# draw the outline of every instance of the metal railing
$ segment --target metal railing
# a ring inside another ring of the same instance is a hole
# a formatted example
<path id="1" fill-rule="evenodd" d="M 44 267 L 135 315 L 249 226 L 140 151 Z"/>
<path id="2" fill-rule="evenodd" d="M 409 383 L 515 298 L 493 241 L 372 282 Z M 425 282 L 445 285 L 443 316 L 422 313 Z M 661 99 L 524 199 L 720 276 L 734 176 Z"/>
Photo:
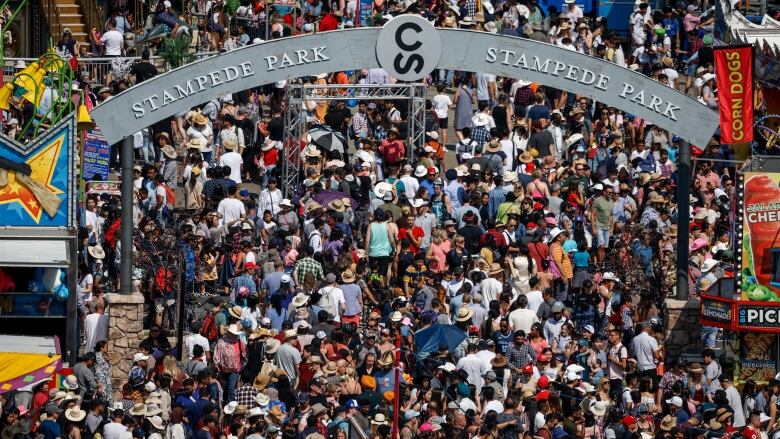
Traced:
<path id="1" fill-rule="evenodd" d="M 250 44 L 256 38 L 267 40 L 265 33 L 265 22 L 263 21 L 252 19 L 245 17 L 230 17 L 229 24 L 229 35 L 231 36 L 240 37 L 244 32 L 248 35 Z"/>
<path id="2" fill-rule="evenodd" d="M 94 83 L 106 84 L 109 77 L 109 73 L 114 74 L 112 70 L 114 67 L 112 63 L 119 59 L 131 66 L 142 58 L 136 56 L 115 58 L 106 57 L 84 58 L 79 58 L 78 62 L 81 71 L 86 75 L 86 79 Z M 11 81 L 16 70 L 14 67 L 17 61 L 23 61 L 27 64 L 38 60 L 35 58 L 6 58 L 3 60 L 2 71 L 4 82 Z M 152 57 L 151 61 L 157 68 L 159 73 L 164 73 L 170 69 L 166 61 L 159 57 Z M 195 54 L 196 60 L 217 55 L 217 52 L 206 52 Z"/>

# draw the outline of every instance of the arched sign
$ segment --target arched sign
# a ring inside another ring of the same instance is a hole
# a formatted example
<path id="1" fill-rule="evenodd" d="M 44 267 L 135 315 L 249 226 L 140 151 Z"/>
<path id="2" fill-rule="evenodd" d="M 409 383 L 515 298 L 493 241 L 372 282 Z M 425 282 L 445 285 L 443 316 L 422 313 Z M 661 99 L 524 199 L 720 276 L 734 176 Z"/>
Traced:
<path id="1" fill-rule="evenodd" d="M 591 98 L 631 113 L 672 132 L 696 145 L 705 145 L 718 126 L 718 114 L 695 100 L 657 81 L 609 62 L 556 46 L 527 39 L 466 30 L 436 28 L 420 17 L 410 15 L 394 18 L 382 28 L 361 28 L 304 35 L 275 40 L 249 46 L 196 62 L 158 76 L 126 91 L 93 109 L 92 115 L 111 144 L 152 124 L 219 96 L 277 81 L 335 71 L 382 67 L 395 77 L 406 80 L 417 80 L 437 68 L 487 73 L 532 81 Z"/>

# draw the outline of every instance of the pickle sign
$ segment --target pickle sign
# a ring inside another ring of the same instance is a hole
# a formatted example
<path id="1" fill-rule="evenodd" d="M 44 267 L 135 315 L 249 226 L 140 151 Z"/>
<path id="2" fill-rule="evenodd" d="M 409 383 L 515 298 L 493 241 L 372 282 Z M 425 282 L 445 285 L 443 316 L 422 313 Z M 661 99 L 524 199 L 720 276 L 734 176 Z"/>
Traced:
<path id="1" fill-rule="evenodd" d="M 414 81 L 426 77 L 437 65 L 441 56 L 441 39 L 433 25 L 427 20 L 419 16 L 411 15 L 405 15 L 391 19 L 381 30 L 376 45 L 376 55 L 378 63 L 390 76 L 403 81 Z"/>

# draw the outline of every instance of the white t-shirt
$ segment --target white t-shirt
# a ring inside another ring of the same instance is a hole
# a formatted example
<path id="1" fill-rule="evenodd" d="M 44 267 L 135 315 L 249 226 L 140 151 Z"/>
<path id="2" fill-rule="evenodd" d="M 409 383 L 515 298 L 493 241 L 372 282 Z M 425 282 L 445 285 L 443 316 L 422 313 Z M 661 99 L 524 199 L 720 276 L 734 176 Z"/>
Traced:
<path id="1" fill-rule="evenodd" d="M 123 37 L 121 33 L 115 30 L 105 32 L 101 37 L 101 42 L 105 43 L 105 55 L 110 56 L 118 56 L 122 54 L 122 49 Z"/>
<path id="2" fill-rule="evenodd" d="M 218 209 L 218 213 L 222 215 L 221 224 L 226 225 L 230 224 L 235 221 L 240 219 L 246 212 L 244 204 L 239 200 L 228 197 L 219 202 Z"/>
<path id="3" fill-rule="evenodd" d="M 528 308 L 532 310 L 536 313 L 539 307 L 544 301 L 543 296 L 540 290 L 531 291 L 525 295 L 528 300 Z"/>
<path id="4" fill-rule="evenodd" d="M 193 359 L 193 351 L 195 346 L 199 345 L 203 348 L 204 352 L 209 352 L 210 350 L 208 339 L 201 335 L 202 334 L 194 333 L 189 335 L 185 339 L 185 347 L 188 354 L 188 359 L 191 360 Z M 201 359 L 204 364 L 208 364 L 205 356 Z"/>
<path id="5" fill-rule="evenodd" d="M 275 215 L 282 210 L 281 209 L 279 204 L 283 198 L 281 190 L 277 189 L 273 191 L 268 191 L 270 190 L 266 189 L 261 191 L 259 199 L 260 207 L 259 215 L 263 213 L 267 210 L 271 211 L 273 215 Z"/>
<path id="6" fill-rule="evenodd" d="M 438 118 L 441 119 L 447 118 L 450 105 L 452 105 L 452 102 L 449 96 L 444 94 L 438 94 L 432 98 L 432 104 Z"/>
<path id="7" fill-rule="evenodd" d="M 242 184 L 241 173 L 241 168 L 243 161 L 241 155 L 234 151 L 230 151 L 220 156 L 220 166 L 229 166 L 231 169 L 230 179 L 234 181 L 238 184 Z"/>
<path id="8" fill-rule="evenodd" d="M 675 69 L 671 68 L 664 68 L 663 73 L 667 75 L 669 87 L 674 88 L 675 88 L 675 83 L 677 79 L 679 76 L 679 74 Z"/>
<path id="9" fill-rule="evenodd" d="M 477 99 L 484 101 L 490 99 L 489 88 L 489 83 L 493 82 L 495 86 L 496 79 L 496 75 L 481 73 L 477 73 Z"/>
<path id="10" fill-rule="evenodd" d="M 508 318 L 510 325 L 515 331 L 522 330 L 529 335 L 532 324 L 538 322 L 538 318 L 536 312 L 530 309 L 521 309 L 519 308 L 509 313 Z"/>
<path id="11" fill-rule="evenodd" d="M 644 28 L 645 19 L 644 15 L 636 11 L 630 18 L 632 38 L 634 45 L 641 45 L 645 38 L 645 26 Z"/>
<path id="12" fill-rule="evenodd" d="M 95 313 L 85 316 L 85 330 L 86 340 L 85 351 L 89 352 L 93 350 L 96 343 L 100 341 L 104 341 L 108 340 L 109 320 L 108 315 Z"/>
<path id="13" fill-rule="evenodd" d="M 155 195 L 158 196 L 162 197 L 162 198 L 164 205 L 168 207 L 168 208 L 172 208 L 172 206 L 168 202 L 167 197 L 167 193 L 164 186 L 161 185 L 156 187 L 155 191 Z"/>

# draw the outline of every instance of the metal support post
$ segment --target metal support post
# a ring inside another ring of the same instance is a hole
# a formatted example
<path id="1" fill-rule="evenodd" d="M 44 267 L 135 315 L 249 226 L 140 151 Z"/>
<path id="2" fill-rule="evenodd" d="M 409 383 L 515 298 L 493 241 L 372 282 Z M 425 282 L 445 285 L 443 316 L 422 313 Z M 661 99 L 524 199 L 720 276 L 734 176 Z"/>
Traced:
<path id="1" fill-rule="evenodd" d="M 678 216 L 677 221 L 678 234 L 677 241 L 677 274 L 676 279 L 677 299 L 683 300 L 687 300 L 689 296 L 688 282 L 689 256 L 689 229 L 688 224 L 690 220 L 690 199 L 691 163 L 690 143 L 684 142 L 679 149 L 677 193 Z"/>
<path id="2" fill-rule="evenodd" d="M 121 177 L 121 197 L 122 211 L 121 215 L 120 282 L 120 294 L 132 294 L 132 273 L 133 223 L 133 171 L 134 151 L 132 137 L 127 137 L 117 144 L 120 149 Z"/>

